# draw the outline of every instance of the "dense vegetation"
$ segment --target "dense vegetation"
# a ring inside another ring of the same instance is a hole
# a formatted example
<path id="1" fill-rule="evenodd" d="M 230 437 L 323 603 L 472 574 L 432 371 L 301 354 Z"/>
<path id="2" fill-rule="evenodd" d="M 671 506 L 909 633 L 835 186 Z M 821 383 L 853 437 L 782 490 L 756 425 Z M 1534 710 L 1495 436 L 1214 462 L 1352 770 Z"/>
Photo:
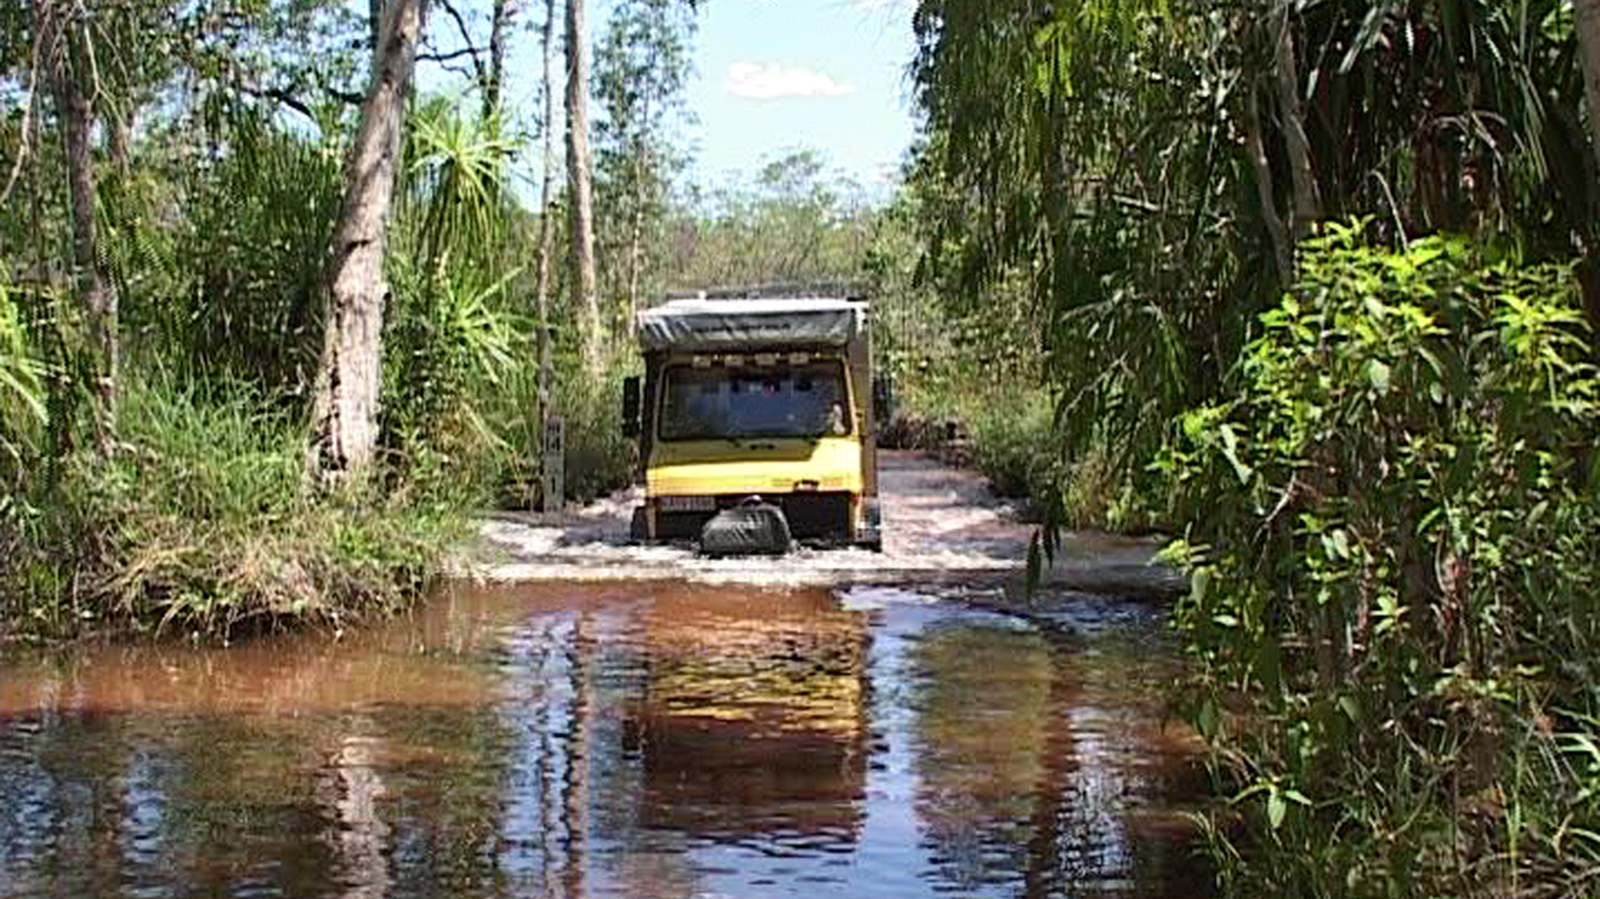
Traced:
<path id="1" fill-rule="evenodd" d="M 478 509 L 539 506 L 540 436 L 546 410 L 568 420 L 566 498 L 583 500 L 628 481 L 632 451 L 618 428 L 619 379 L 630 365 L 630 312 L 664 289 L 752 278 L 836 279 L 856 274 L 872 213 L 816 153 L 802 148 L 766 161 L 754 183 L 709 191 L 683 179 L 683 95 L 695 7 L 665 0 L 613 3 L 590 48 L 563 36 L 573 4 L 496 2 L 457 10 L 394 0 L 360 16 L 346 3 L 41 2 L 0 7 L 0 333 L 0 639 L 131 627 L 205 636 L 305 622 L 337 623 L 416 598 Z M 539 97 L 507 97 L 509 51 L 519 39 L 544 51 Z M 559 153 L 576 105 L 594 105 L 587 159 Z M 563 90 L 561 58 L 581 49 L 593 68 L 574 90 Z M 571 197 L 587 184 L 593 220 L 575 222 Z M 392 175 L 352 177 L 381 162 L 393 140 Z M 394 76 L 415 65 L 420 79 L 371 79 L 374 68 Z M 576 226 L 594 230 L 590 246 L 572 237 Z M 374 197 L 373 182 L 394 184 L 390 197 Z"/>
<path id="2" fill-rule="evenodd" d="M 696 9 L 673 0 L 619 1 L 585 47 L 583 0 L 457 8 L 391 0 L 357 16 L 346 3 L 36 2 L 0 4 L 0 574 L 0 636 L 129 626 L 206 634 L 305 620 L 335 623 L 415 597 L 473 508 L 536 505 L 545 414 L 569 420 L 568 494 L 582 499 L 625 481 L 630 459 L 615 418 L 631 313 L 665 288 L 756 281 L 857 279 L 875 292 L 880 361 L 899 380 L 905 440 L 929 439 L 957 420 L 998 487 L 1033 497 L 1055 530 L 1083 523 L 1166 529 L 1195 586 L 1174 614 L 1195 663 L 1179 703 L 1210 743 L 1221 801 L 1202 823 L 1223 880 L 1239 896 L 1593 896 L 1600 877 L 1600 684 L 1595 675 L 1600 403 L 1600 4 L 1593 0 L 1241 0 L 1221 4 L 1174 0 L 919 0 L 912 74 L 922 130 L 895 197 L 878 207 L 805 148 L 766 161 L 750 182 L 712 189 L 683 181 L 683 97 Z M 522 24 L 538 27 L 541 96 L 508 103 L 506 61 Z"/>
<path id="3" fill-rule="evenodd" d="M 1596 649 L 1597 406 L 1594 332 L 1600 309 L 1600 11 L 1590 2 L 1203 3 L 1091 0 L 1049 4 L 924 0 L 918 5 L 916 78 L 925 136 L 910 182 L 939 304 L 998 331 L 1022 315 L 1040 323 L 1037 366 L 1022 374 L 1055 397 L 1053 424 L 1033 431 L 1057 450 L 1048 494 L 1057 522 L 1084 515 L 1086 500 L 1124 520 L 1164 523 L 1195 585 L 1174 616 L 1196 664 L 1180 704 L 1210 743 L 1221 803 L 1202 823 L 1231 894 L 1307 896 L 1589 896 L 1600 878 Z"/>

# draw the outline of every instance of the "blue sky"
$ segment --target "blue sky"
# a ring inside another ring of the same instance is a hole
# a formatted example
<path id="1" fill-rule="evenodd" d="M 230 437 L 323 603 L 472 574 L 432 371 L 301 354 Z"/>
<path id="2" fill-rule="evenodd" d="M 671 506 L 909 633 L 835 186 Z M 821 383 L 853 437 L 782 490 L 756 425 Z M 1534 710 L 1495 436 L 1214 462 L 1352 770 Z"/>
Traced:
<path id="1" fill-rule="evenodd" d="M 687 100 L 700 119 L 693 132 L 698 151 L 696 168 L 702 180 L 716 182 L 734 174 L 749 177 L 765 159 L 797 146 L 819 150 L 831 164 L 869 187 L 890 183 L 913 133 L 909 85 L 904 71 L 912 53 L 911 0 L 708 0 L 702 8 L 696 58 L 697 72 Z"/>
<path id="2" fill-rule="evenodd" d="M 911 17 L 916 0 L 702 0 L 694 55 L 695 73 L 688 90 L 687 103 L 698 119 L 686 135 L 695 157 L 688 179 L 708 188 L 751 180 L 764 161 L 798 148 L 816 149 L 836 172 L 862 183 L 871 199 L 887 197 L 914 131 L 906 66 L 913 52 Z M 525 2 L 511 56 L 507 98 L 515 117 L 524 118 L 536 107 L 540 66 L 537 28 L 543 4 Z M 428 29 L 436 49 L 453 50 L 460 46 L 455 25 L 436 5 Z M 425 64 L 418 69 L 423 88 L 459 89 L 462 77 Z M 591 0 L 587 17 L 591 50 L 610 13 L 611 0 Z M 473 0 L 456 4 L 479 35 L 487 30 L 487 1 Z M 536 144 L 525 157 L 531 183 L 536 183 L 539 164 Z M 350 10 L 364 16 L 368 0 L 345 0 Z"/>

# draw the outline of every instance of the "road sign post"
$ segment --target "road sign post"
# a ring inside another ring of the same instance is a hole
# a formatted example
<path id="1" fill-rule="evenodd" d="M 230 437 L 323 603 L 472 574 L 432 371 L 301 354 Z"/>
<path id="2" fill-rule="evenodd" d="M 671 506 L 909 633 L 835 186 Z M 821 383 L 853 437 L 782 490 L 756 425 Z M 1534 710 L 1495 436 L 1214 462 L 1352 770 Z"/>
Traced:
<path id="1" fill-rule="evenodd" d="M 541 480 L 540 511 L 546 515 L 559 514 L 564 509 L 565 420 L 560 416 L 550 415 L 545 418 L 543 430 L 543 444 L 541 456 Z"/>

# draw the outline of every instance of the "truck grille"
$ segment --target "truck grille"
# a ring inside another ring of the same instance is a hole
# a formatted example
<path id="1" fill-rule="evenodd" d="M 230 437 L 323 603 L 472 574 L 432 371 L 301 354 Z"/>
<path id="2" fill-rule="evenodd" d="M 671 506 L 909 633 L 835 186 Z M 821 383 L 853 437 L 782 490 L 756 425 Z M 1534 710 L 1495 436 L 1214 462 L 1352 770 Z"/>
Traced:
<path id="1" fill-rule="evenodd" d="M 794 539 L 812 541 L 846 541 L 849 535 L 851 493 L 845 492 L 803 492 L 763 495 L 763 500 L 782 508 Z M 705 524 L 716 513 L 709 511 L 677 511 L 657 506 L 657 538 L 670 540 L 696 539 Z M 746 495 L 722 495 L 715 498 L 717 510 L 737 505 L 746 499 Z"/>

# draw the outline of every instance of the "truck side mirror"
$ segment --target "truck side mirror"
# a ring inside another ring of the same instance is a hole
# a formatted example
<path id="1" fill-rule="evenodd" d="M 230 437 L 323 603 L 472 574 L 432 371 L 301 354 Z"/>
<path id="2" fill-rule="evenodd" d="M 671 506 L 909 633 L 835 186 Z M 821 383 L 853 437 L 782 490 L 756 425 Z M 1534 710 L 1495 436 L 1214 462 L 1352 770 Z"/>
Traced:
<path id="1" fill-rule="evenodd" d="M 624 436 L 635 440 L 641 433 L 641 419 L 642 403 L 641 380 L 637 375 L 624 378 L 622 404 L 622 429 Z"/>
<path id="2" fill-rule="evenodd" d="M 872 384 L 873 416 L 875 422 L 882 426 L 886 426 L 892 417 L 894 410 L 893 381 L 887 376 L 879 376 L 874 378 Z"/>

